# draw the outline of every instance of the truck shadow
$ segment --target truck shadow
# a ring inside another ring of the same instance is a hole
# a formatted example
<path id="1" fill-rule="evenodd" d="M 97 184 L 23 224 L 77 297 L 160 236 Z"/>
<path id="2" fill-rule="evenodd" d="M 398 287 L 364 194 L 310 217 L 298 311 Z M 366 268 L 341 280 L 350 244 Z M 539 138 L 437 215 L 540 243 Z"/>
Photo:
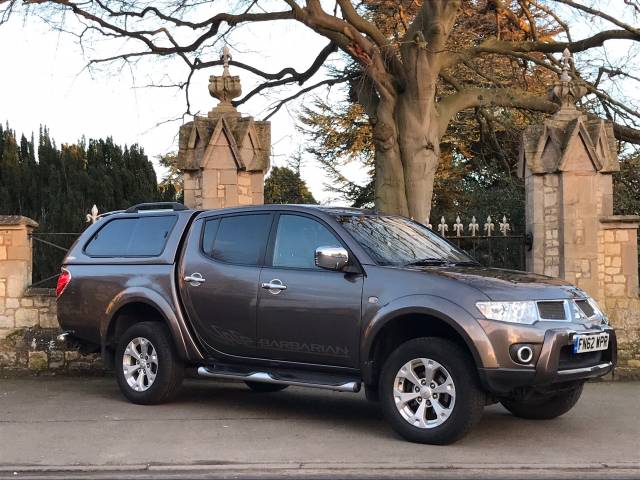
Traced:
<path id="1" fill-rule="evenodd" d="M 190 409 L 220 410 L 226 412 L 226 417 L 230 418 L 298 422 L 313 426 L 317 424 L 319 429 L 352 430 L 356 432 L 388 439 L 400 439 L 387 424 L 378 403 L 367 401 L 363 392 L 356 394 L 317 390 L 306 388 L 290 387 L 280 392 L 270 393 L 258 393 L 252 391 L 241 382 L 194 381 L 189 379 L 185 384 L 174 404 L 188 405 Z M 523 426 L 523 421 L 512 416 L 500 405 L 486 408 L 481 422 L 463 442 L 480 442 L 485 433 L 492 431 L 502 439 L 512 433 L 517 434 Z"/>

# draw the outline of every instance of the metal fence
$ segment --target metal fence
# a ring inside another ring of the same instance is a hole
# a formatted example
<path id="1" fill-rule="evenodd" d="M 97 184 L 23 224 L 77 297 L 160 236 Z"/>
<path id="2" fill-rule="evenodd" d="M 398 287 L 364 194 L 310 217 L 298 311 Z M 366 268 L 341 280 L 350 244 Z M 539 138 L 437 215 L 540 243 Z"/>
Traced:
<path id="1" fill-rule="evenodd" d="M 524 233 L 514 233 L 505 215 L 499 222 L 494 222 L 489 215 L 485 222 L 478 223 L 475 216 L 471 218 L 470 223 L 463 223 L 459 215 L 451 226 L 443 216 L 437 225 L 428 224 L 428 227 L 435 231 L 476 259 L 484 266 L 522 270 L 526 270 L 526 252 L 532 248 L 532 237 Z"/>
<path id="2" fill-rule="evenodd" d="M 33 258 L 32 287 L 47 288 L 55 288 L 61 265 L 66 254 L 80 234 L 73 232 L 35 232 L 31 234 L 33 253 Z"/>

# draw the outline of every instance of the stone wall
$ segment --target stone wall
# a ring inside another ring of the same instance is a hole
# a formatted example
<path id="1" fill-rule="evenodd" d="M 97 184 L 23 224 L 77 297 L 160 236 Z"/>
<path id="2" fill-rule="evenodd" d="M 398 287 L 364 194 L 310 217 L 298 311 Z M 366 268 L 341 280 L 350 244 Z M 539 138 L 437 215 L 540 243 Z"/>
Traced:
<path id="1" fill-rule="evenodd" d="M 640 305 L 638 277 L 637 237 L 638 219 L 634 216 L 619 216 L 600 219 L 602 228 L 598 236 L 598 300 L 609 316 L 611 323 L 617 328 L 619 365 L 616 371 L 619 376 L 628 377 L 640 377 Z"/>
<path id="2" fill-rule="evenodd" d="M 30 233 L 37 227 L 37 223 L 30 219 L 18 216 L 0 216 L 0 375 L 9 375 L 25 373 L 100 370 L 101 364 L 98 355 L 82 355 L 74 350 L 68 350 L 56 338 L 60 331 L 56 315 L 56 301 L 54 291 L 47 289 L 30 289 L 32 264 L 32 247 Z"/>

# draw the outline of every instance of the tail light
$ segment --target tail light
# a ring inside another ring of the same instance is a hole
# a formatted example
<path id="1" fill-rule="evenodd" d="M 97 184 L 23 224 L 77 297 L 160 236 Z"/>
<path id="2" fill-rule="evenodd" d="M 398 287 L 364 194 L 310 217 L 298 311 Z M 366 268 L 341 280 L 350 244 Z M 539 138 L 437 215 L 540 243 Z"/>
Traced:
<path id="1" fill-rule="evenodd" d="M 71 280 L 71 276 L 70 272 L 66 269 L 62 267 L 61 273 L 58 278 L 56 289 L 56 297 L 59 297 L 63 292 Z"/>

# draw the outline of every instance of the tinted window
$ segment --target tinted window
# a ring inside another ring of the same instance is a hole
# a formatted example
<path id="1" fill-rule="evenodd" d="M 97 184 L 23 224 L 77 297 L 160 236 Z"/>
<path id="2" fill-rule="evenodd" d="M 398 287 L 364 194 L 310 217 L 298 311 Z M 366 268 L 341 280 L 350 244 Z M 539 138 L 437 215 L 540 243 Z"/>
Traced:
<path id="1" fill-rule="evenodd" d="M 266 243 L 271 223 L 271 215 L 267 214 L 247 215 L 227 217 L 207 221 L 204 228 L 202 246 L 204 253 L 215 259 L 229 263 L 245 265 L 258 265 Z"/>
<path id="2" fill-rule="evenodd" d="M 178 217 L 171 215 L 162 216 L 114 219 L 110 221 L 95 234 L 86 246 L 85 251 L 89 256 L 102 256 L 113 257 L 158 256 L 162 253 L 167 240 Z"/>
<path id="3" fill-rule="evenodd" d="M 435 262 L 460 263 L 475 262 L 467 255 L 445 240 L 435 234 L 425 226 L 403 217 L 389 216 L 346 215 L 335 217 L 353 236 L 370 255 L 381 265 L 405 265 L 419 263 L 429 264 Z"/>
<path id="4" fill-rule="evenodd" d="M 322 246 L 341 247 L 340 243 L 332 233 L 322 224 L 307 217 L 292 215 L 280 215 L 273 255 L 273 266 L 299 268 L 316 268 L 314 256 L 317 248 Z"/>

